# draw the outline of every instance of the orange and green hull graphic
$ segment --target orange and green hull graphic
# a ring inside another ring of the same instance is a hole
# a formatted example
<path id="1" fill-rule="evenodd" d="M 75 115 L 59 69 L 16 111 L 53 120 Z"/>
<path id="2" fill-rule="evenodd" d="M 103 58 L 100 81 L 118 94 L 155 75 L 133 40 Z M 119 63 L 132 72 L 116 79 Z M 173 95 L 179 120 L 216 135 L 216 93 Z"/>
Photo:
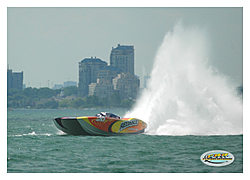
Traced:
<path id="1" fill-rule="evenodd" d="M 132 134 L 143 133 L 145 129 L 147 126 L 147 124 L 141 120 L 134 118 L 129 118 L 117 119 L 109 117 L 104 117 L 100 118 L 94 117 L 63 117 L 61 118 L 55 118 L 54 122 L 57 128 L 68 134 L 79 135 L 108 135 L 106 136 L 113 135 L 119 135 Z"/>

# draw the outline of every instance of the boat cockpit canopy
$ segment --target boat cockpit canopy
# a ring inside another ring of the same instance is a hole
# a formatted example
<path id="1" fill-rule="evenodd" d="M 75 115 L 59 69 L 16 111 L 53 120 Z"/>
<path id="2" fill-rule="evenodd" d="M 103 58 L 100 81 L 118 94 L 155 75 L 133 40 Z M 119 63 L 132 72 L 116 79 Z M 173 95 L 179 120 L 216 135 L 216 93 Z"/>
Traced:
<path id="1" fill-rule="evenodd" d="M 121 119 L 120 116 L 117 115 L 112 113 L 104 112 L 102 112 L 97 114 L 94 116 L 99 117 L 109 117 Z"/>

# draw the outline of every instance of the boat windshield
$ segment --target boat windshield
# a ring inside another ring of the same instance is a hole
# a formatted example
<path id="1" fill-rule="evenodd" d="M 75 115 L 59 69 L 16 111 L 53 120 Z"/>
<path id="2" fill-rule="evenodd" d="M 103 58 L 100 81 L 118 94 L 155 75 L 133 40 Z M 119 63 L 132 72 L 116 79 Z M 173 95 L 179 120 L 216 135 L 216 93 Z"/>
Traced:
<path id="1" fill-rule="evenodd" d="M 99 117 L 109 117 L 121 119 L 120 116 L 117 115 L 112 113 L 104 112 L 102 112 L 97 114 L 94 116 Z"/>

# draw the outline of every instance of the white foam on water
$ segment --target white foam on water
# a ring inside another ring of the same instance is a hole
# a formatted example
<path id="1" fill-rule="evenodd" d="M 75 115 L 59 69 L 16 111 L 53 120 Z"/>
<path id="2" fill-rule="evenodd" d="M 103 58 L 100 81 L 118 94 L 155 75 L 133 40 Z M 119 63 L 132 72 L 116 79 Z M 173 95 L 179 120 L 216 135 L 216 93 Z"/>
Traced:
<path id="1" fill-rule="evenodd" d="M 162 44 L 159 48 L 155 58 L 154 64 L 148 84 L 148 88 L 143 91 L 134 108 L 124 116 L 127 117 L 135 117 L 143 120 L 148 123 L 147 134 L 168 135 L 216 135 L 239 134 L 243 134 L 243 107 L 242 102 L 237 96 L 235 92 L 235 87 L 229 83 L 228 78 L 224 75 L 220 74 L 216 69 L 209 64 L 209 58 L 210 50 L 209 39 L 206 33 L 203 29 L 195 27 L 191 28 L 184 28 L 181 21 L 175 25 L 174 29 L 166 34 Z"/>
<path id="2" fill-rule="evenodd" d="M 32 131 L 32 133 L 28 133 L 27 135 L 38 135 L 34 132 L 36 131 Z"/>
<path id="3" fill-rule="evenodd" d="M 34 131 L 32 132 L 27 134 L 23 134 L 9 135 L 7 136 L 14 137 L 28 136 L 50 136 L 55 134 L 48 133 L 44 133 L 38 134 Z"/>

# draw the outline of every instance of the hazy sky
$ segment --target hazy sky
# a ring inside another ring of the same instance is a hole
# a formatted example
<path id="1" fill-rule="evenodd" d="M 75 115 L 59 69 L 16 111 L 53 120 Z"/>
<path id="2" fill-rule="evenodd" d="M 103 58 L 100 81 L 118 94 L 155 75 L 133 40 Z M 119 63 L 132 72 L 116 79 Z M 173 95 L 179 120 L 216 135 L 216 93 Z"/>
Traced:
<path id="1" fill-rule="evenodd" d="M 78 62 L 87 57 L 95 56 L 109 63 L 109 58 L 112 47 L 116 47 L 117 44 L 126 45 L 134 45 L 135 51 L 135 74 L 140 76 L 141 80 L 141 85 L 143 85 L 143 70 L 145 67 L 145 73 L 150 74 L 154 59 L 158 48 L 161 44 L 166 33 L 171 30 L 179 19 L 182 19 L 184 27 L 198 26 L 207 30 L 212 47 L 209 59 L 213 65 L 221 72 L 231 77 L 239 86 L 242 82 L 243 74 L 243 39 L 242 35 L 243 27 L 243 8 L 8 8 L 7 13 L 7 33 L 8 49 L 7 60 L 10 68 L 15 72 L 24 71 L 24 85 L 34 87 L 47 87 L 49 79 L 50 87 L 54 84 L 62 84 L 66 81 L 78 81 Z"/>

